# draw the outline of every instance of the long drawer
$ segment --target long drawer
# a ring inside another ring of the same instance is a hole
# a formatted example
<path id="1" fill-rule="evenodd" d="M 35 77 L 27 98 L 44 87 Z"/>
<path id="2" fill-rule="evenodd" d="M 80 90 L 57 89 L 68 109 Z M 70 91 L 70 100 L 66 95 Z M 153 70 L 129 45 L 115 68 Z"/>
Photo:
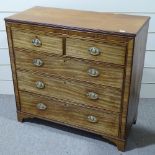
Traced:
<path id="1" fill-rule="evenodd" d="M 29 113 L 35 115 L 39 117 L 44 118 L 55 121 L 70 125 L 84 129 L 94 132 L 98 132 L 101 134 L 105 134 L 114 136 L 118 136 L 119 119 L 119 115 L 112 114 L 106 113 L 102 111 L 98 111 L 94 109 L 90 109 L 74 105 L 56 101 L 57 100 L 50 99 L 46 97 L 40 96 L 30 93 L 28 93 L 20 91 L 19 94 L 20 94 L 21 110 L 23 112 Z"/>
<path id="2" fill-rule="evenodd" d="M 106 87 L 95 87 L 97 86 L 90 83 L 86 83 L 78 81 L 70 81 L 59 78 L 51 77 L 44 77 L 44 75 L 40 75 L 35 73 L 34 74 L 29 72 L 24 72 L 17 70 L 18 86 L 20 91 L 21 90 L 22 90 L 39 94 L 52 97 L 66 101 L 73 102 L 77 104 L 86 105 L 91 107 L 95 107 L 104 109 L 116 112 L 120 112 L 121 98 L 121 90 L 116 88 Z"/>
<path id="3" fill-rule="evenodd" d="M 16 65 L 17 69 L 24 69 L 42 72 L 52 75 L 64 77 L 74 79 L 78 79 L 82 81 L 88 81 L 97 84 L 114 87 L 122 89 L 123 77 L 123 67 L 119 67 L 114 65 L 113 66 L 109 65 L 105 65 L 102 63 L 96 63 L 92 61 L 88 61 L 79 59 L 74 59 L 67 57 L 52 56 L 52 55 L 44 53 L 38 54 L 38 52 L 29 50 L 19 49 L 15 48 Z"/>

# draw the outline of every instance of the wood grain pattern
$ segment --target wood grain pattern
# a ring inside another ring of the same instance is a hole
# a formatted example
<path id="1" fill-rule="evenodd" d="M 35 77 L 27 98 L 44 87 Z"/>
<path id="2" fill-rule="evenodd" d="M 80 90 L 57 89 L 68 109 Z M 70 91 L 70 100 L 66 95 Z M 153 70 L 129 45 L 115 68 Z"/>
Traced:
<path id="1" fill-rule="evenodd" d="M 120 119 L 121 119 L 120 130 L 120 138 L 125 139 L 126 129 L 126 124 L 128 109 L 129 100 L 130 96 L 130 87 L 132 67 L 132 61 L 134 49 L 134 41 L 132 38 L 128 44 L 127 51 L 128 51 L 126 55 L 126 66 L 124 72 L 125 72 L 124 77 L 124 81 L 123 90 L 124 90 L 122 94 L 122 104 L 121 113 L 122 115 Z"/>
<path id="2" fill-rule="evenodd" d="M 70 56 L 80 58 L 92 60 L 98 61 L 102 61 L 104 62 L 117 64 L 122 65 L 124 65 L 125 49 L 125 47 L 114 46 L 110 46 L 106 44 L 94 42 L 85 40 L 82 40 L 69 38 L 66 41 L 66 54 Z M 94 56 L 88 53 L 90 52 L 88 51 L 90 47 L 94 47 L 98 48 L 101 52 L 101 54 L 97 56 Z"/>
<path id="3" fill-rule="evenodd" d="M 62 57 L 54 55 L 47 54 L 42 52 L 38 55 L 38 51 L 33 51 L 15 48 L 16 65 L 17 69 L 23 70 L 21 69 L 31 70 L 35 72 L 39 71 L 41 73 L 45 73 L 59 77 L 64 77 L 73 79 L 77 79 L 83 81 L 88 81 L 97 84 L 105 86 L 109 86 L 118 88 L 122 89 L 123 75 L 123 67 L 111 65 L 112 64 L 106 64 L 99 62 L 95 62 L 88 60 L 79 59 L 67 57 Z M 88 74 L 88 70 L 92 68 L 97 69 L 100 73 L 98 77 L 93 77 L 89 75 Z M 37 67 L 32 64 L 33 59 L 40 59 L 44 62 L 43 66 Z"/>
<path id="4" fill-rule="evenodd" d="M 40 52 L 44 51 L 48 53 L 53 53 L 62 55 L 63 54 L 62 43 L 62 38 L 61 38 L 54 36 L 50 35 L 52 36 L 48 36 L 45 34 L 40 34 L 36 32 L 32 32 L 34 33 L 27 31 L 29 30 L 20 31 L 18 28 L 14 29 L 12 27 L 12 31 L 13 41 L 14 47 L 30 49 L 31 50 L 35 50 Z M 32 43 L 32 39 L 34 39 L 37 38 L 42 42 L 42 45 L 39 47 L 35 47 Z"/>
<path id="5" fill-rule="evenodd" d="M 140 16 L 136 16 L 107 13 L 103 13 L 86 11 L 82 11 L 65 9 L 52 8 L 44 7 L 35 7 L 25 11 L 9 17 L 10 18 L 6 18 L 7 21 L 14 21 L 30 23 L 35 23 L 45 25 L 54 25 L 61 28 L 67 27 L 74 29 L 78 29 L 82 28 L 82 29 L 87 30 L 106 31 L 116 33 L 121 33 L 121 30 L 123 30 L 122 35 L 130 34 L 136 34 L 139 30 L 149 18 L 150 17 Z"/>
<path id="6" fill-rule="evenodd" d="M 10 59 L 12 72 L 12 76 L 14 87 L 14 91 L 15 95 L 16 103 L 17 110 L 20 110 L 20 102 L 18 90 L 18 85 L 16 71 L 15 59 L 13 47 L 12 36 L 11 27 L 6 23 L 7 41 L 8 39 L 9 51 Z"/>
<path id="7" fill-rule="evenodd" d="M 144 56 L 148 27 L 149 17 L 144 17 L 132 16 L 97 13 L 58 9 L 52 9 L 39 7 L 34 8 L 14 16 L 6 18 L 7 31 L 13 75 L 15 90 L 17 105 L 17 110 L 18 120 L 21 121 L 25 118 L 32 117 L 36 117 L 66 125 L 99 134 L 116 144 L 119 150 L 124 151 L 129 129 L 136 120 L 141 77 L 144 60 Z M 101 54 L 97 57 L 88 55 L 88 48 L 94 46 L 101 49 Z M 34 36 L 39 36 L 44 45 L 37 48 L 32 47 L 31 42 Z M 100 75 L 96 78 L 88 76 L 86 71 L 91 67 L 100 70 Z M 37 58 L 42 59 L 45 63 L 40 67 L 36 67 L 32 65 L 32 60 Z M 36 109 L 36 104 L 42 102 L 47 106 L 47 110 L 40 110 Z M 96 100 L 89 99 L 87 93 L 94 92 L 100 97 Z M 88 115 L 95 116 L 99 120 L 95 123 L 91 123 L 87 121 Z M 42 81 L 45 85 L 45 89 L 40 89 L 36 88 L 36 81 Z"/>
<path id="8" fill-rule="evenodd" d="M 121 111 L 120 110 L 121 94 L 121 90 L 109 87 L 98 87 L 95 85 L 80 82 L 64 80 L 59 78 L 51 77 L 45 77 L 45 76 L 34 73 L 25 72 L 19 71 L 17 69 L 17 71 L 19 90 L 22 90 L 39 94 L 60 99 L 67 102 L 67 101 L 72 102 L 83 105 L 85 105 L 93 107 L 101 108 L 112 111 L 117 112 Z M 92 100 L 88 98 L 87 93 L 90 92 L 94 92 L 98 94 L 100 98 L 96 100 Z M 45 88 L 44 89 L 40 89 L 36 88 L 36 83 L 37 81 L 41 81 L 45 84 Z"/>
<path id="9" fill-rule="evenodd" d="M 17 22 L 6 22 L 10 25 L 11 29 L 19 29 L 20 31 L 24 31 L 26 30 L 30 32 L 28 33 L 33 33 L 42 34 L 48 36 L 52 35 L 65 38 L 69 38 L 71 37 L 77 39 L 86 39 L 90 41 L 97 41 L 99 42 L 109 44 L 107 45 L 123 46 L 123 47 L 127 45 L 129 40 L 134 37 L 128 37 L 120 35 L 117 35 L 113 34 L 109 35 L 109 33 L 90 32 L 79 30 L 67 29 L 65 28 L 61 29 L 57 27 L 47 26 L 36 24 L 19 23 Z"/>
<path id="10" fill-rule="evenodd" d="M 96 131 L 101 133 L 105 133 L 113 136 L 117 136 L 118 134 L 118 124 L 119 118 L 118 120 L 118 115 L 114 115 L 93 110 L 77 106 L 71 104 L 67 104 L 53 100 L 41 96 L 33 95 L 32 93 L 30 94 L 24 92 L 20 92 L 21 100 L 21 111 L 44 117 L 53 120 L 51 119 L 56 120 L 64 123 L 73 125 L 89 129 L 95 132 Z M 36 105 L 39 103 L 44 103 L 47 107 L 47 109 L 45 110 L 40 110 L 36 108 Z M 90 115 L 94 116 L 99 120 L 95 123 L 93 123 L 89 122 L 87 118 Z"/>

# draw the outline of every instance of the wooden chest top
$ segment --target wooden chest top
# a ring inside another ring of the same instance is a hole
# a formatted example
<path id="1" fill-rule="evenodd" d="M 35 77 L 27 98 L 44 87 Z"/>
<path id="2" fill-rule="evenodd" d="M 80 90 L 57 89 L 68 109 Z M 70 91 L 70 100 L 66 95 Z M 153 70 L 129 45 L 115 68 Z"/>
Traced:
<path id="1" fill-rule="evenodd" d="M 103 13 L 86 11 L 82 11 L 66 9 L 59 9 L 55 8 L 41 7 L 37 6 L 37 7 L 32 8 L 25 11 L 12 16 L 11 16 L 5 19 L 8 21 L 14 21 L 18 22 L 35 24 L 44 25 L 54 26 L 57 27 L 71 29 L 88 31 L 103 32 L 109 32 L 118 34 L 129 35 L 134 35 L 138 33 L 141 28 L 149 19 L 149 17 L 145 16 L 138 16 L 126 15 L 111 13 Z"/>

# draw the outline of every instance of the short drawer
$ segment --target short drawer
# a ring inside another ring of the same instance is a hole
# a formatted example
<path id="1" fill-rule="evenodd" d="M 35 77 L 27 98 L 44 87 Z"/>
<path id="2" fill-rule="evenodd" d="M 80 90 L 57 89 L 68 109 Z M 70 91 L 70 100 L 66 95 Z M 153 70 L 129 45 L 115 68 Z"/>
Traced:
<path id="1" fill-rule="evenodd" d="M 39 52 L 40 53 L 45 53 L 43 52 L 50 53 L 58 54 L 62 55 L 63 53 L 63 51 L 62 38 L 52 35 L 53 34 L 49 35 L 40 32 L 40 33 L 36 31 L 33 32 L 28 30 L 24 30 L 16 29 L 15 28 L 12 30 L 13 44 L 15 48 L 17 48 L 15 47 L 26 49 L 34 50 Z"/>
<path id="2" fill-rule="evenodd" d="M 41 73 L 46 73 L 50 75 L 58 76 L 67 78 L 76 79 L 83 81 L 88 81 L 97 84 L 101 85 L 114 87 L 122 89 L 123 77 L 124 69 L 123 67 L 119 67 L 108 65 L 104 65 L 101 63 L 97 63 L 89 61 L 77 59 L 67 58 L 65 57 L 51 56 L 43 54 L 38 54 L 38 53 L 34 51 L 20 50 L 16 49 L 15 52 L 16 61 L 16 65 L 17 69 L 20 69 L 33 70 L 34 72 L 38 71 Z"/>
<path id="3" fill-rule="evenodd" d="M 36 73 L 24 72 L 17 70 L 18 86 L 20 91 L 21 90 L 36 93 L 38 94 L 56 98 L 61 100 L 75 103 L 78 105 L 86 105 L 86 106 L 98 108 L 116 112 L 120 112 L 121 100 L 121 90 L 116 88 L 106 87 L 98 87 L 95 85 L 82 82 L 78 81 L 69 81 L 68 79 L 64 79 L 52 77 L 37 74 Z"/>
<path id="4" fill-rule="evenodd" d="M 119 119 L 119 115 L 116 114 L 106 113 L 102 111 L 96 111 L 98 110 L 82 107 L 80 107 L 73 104 L 70 104 L 54 100 L 55 99 L 50 99 L 46 97 L 36 95 L 31 93 L 31 94 L 24 92 L 20 91 L 20 93 L 21 111 L 35 115 L 39 117 L 44 118 L 75 127 L 90 131 L 95 132 L 102 134 L 103 133 L 108 135 L 117 136 L 118 136 Z"/>
<path id="5" fill-rule="evenodd" d="M 102 61 L 108 63 L 113 63 L 115 64 L 124 65 L 125 56 L 126 48 L 124 47 L 114 45 L 110 45 L 102 43 L 99 43 L 91 41 L 77 39 L 67 38 L 66 41 L 66 54 L 69 56 L 86 59 L 98 61 Z"/>

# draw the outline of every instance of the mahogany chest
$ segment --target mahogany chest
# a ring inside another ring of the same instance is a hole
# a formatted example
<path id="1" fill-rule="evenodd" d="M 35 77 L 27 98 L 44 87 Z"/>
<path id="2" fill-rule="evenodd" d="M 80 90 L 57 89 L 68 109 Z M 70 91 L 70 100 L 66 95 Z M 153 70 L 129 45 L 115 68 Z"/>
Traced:
<path id="1" fill-rule="evenodd" d="M 147 36 L 149 21 L 149 17 L 124 15 L 118 14 L 102 13 L 51 8 L 39 7 L 35 7 L 25 11 L 9 17 L 5 18 L 11 62 L 16 100 L 18 120 L 22 122 L 24 118 L 39 118 L 98 134 L 116 144 L 119 150 L 124 150 L 128 134 L 132 124 L 136 122 L 140 90 Z"/>

